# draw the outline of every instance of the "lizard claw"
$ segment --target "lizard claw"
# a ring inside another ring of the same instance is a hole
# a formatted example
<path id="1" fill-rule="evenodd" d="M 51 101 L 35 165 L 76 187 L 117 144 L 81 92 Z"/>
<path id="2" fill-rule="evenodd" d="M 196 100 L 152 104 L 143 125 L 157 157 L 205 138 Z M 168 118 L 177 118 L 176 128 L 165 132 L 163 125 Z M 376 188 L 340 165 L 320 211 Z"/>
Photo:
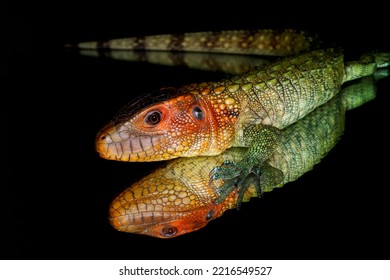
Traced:
<path id="1" fill-rule="evenodd" d="M 237 170 L 233 170 L 235 165 L 233 162 L 229 161 L 225 161 L 221 166 L 218 166 L 212 169 L 209 174 L 209 179 L 210 177 L 209 183 L 209 187 L 211 188 L 215 188 L 212 186 L 215 180 L 219 180 L 220 179 L 226 181 L 232 179 L 238 175 L 239 175 L 239 171 L 236 167 Z M 218 190 L 217 188 L 217 192 L 220 193 Z"/>
<path id="2" fill-rule="evenodd" d="M 229 163 L 228 167 L 223 165 L 215 168 L 209 173 L 212 175 L 209 182 L 209 186 L 211 186 L 216 178 L 224 181 L 222 185 L 215 190 L 219 194 L 214 203 L 219 204 L 224 201 L 229 194 L 235 190 L 237 190 L 237 210 L 239 210 L 244 200 L 245 193 L 250 187 L 254 187 L 258 197 L 261 197 L 264 192 L 270 190 L 284 181 L 284 174 L 278 169 L 271 166 L 267 163 L 260 165 L 255 165 L 249 170 L 244 168 L 240 170 L 239 163 Z"/>
<path id="3" fill-rule="evenodd" d="M 237 210 L 240 210 L 244 195 L 247 189 L 252 185 L 254 185 L 256 190 L 257 196 L 260 197 L 261 197 L 262 193 L 263 193 L 261 188 L 260 181 L 260 176 L 256 174 L 253 172 L 252 172 L 246 176 L 242 184 L 244 186 L 240 188 L 238 192 L 237 205 Z"/>
<path id="4" fill-rule="evenodd" d="M 212 180 L 220 179 L 217 177 L 221 176 L 221 171 L 223 174 L 224 170 L 230 166 L 234 165 L 234 163 L 230 161 L 226 161 L 220 166 L 218 166 L 214 168 L 210 171 L 209 175 L 210 179 L 212 177 L 216 177 Z"/>
<path id="5" fill-rule="evenodd" d="M 235 163 L 227 161 L 220 166 L 216 167 L 210 171 L 210 176 L 209 187 L 212 187 L 214 181 L 219 179 L 224 181 L 223 185 L 217 188 L 216 191 L 220 196 L 215 200 L 215 204 L 219 204 L 224 201 L 229 194 L 236 189 L 238 193 L 237 204 L 237 209 L 239 210 L 243 200 L 246 191 L 250 186 L 254 185 L 259 196 L 262 193 L 260 185 L 260 172 L 259 168 L 253 168 L 253 170 L 248 170 L 244 168 L 241 168 L 239 163 Z"/>
<path id="6" fill-rule="evenodd" d="M 229 194 L 235 189 L 237 188 L 237 183 L 235 179 L 233 179 L 224 183 L 224 185 L 216 190 L 216 191 L 219 195 L 214 202 L 217 204 L 219 204 L 224 201 Z"/>

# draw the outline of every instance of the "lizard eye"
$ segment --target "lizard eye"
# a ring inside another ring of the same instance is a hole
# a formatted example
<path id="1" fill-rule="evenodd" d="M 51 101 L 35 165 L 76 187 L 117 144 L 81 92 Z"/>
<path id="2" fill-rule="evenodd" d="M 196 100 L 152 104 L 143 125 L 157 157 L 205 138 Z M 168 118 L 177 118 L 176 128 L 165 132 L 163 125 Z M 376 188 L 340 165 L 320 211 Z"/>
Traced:
<path id="1" fill-rule="evenodd" d="M 154 126 L 160 123 L 162 114 L 161 113 L 160 111 L 150 111 L 145 117 L 145 122 L 149 125 Z"/>
<path id="2" fill-rule="evenodd" d="M 170 237 L 175 235 L 178 231 L 179 230 L 175 227 L 168 226 L 164 227 L 161 231 L 162 235 L 167 236 L 165 237 Z"/>
<path id="3" fill-rule="evenodd" d="M 204 112 L 203 111 L 199 106 L 195 106 L 193 109 L 192 114 L 193 112 L 194 117 L 198 119 L 199 120 L 203 120 L 204 116 Z"/>

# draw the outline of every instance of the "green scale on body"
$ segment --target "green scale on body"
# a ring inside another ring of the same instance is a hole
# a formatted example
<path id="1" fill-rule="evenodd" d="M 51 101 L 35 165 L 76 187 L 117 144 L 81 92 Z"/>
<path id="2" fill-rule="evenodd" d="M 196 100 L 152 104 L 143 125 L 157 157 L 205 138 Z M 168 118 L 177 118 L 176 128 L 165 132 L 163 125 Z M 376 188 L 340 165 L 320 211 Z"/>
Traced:
<path id="1" fill-rule="evenodd" d="M 210 174 L 210 185 L 217 179 L 227 182 L 217 190 L 221 195 L 217 202 L 221 202 L 234 188 L 239 188 L 241 198 L 253 176 L 262 177 L 262 169 L 269 170 L 264 164 L 273 153 L 279 141 L 280 130 L 292 124 L 329 100 L 339 92 L 343 83 L 362 77 L 372 75 L 376 69 L 389 66 L 390 62 L 390 53 L 372 53 L 364 55 L 360 60 L 345 63 L 343 53 L 340 49 L 330 48 L 319 48 L 315 38 L 305 33 L 292 30 L 275 31 L 271 30 L 259 30 L 257 31 L 238 31 L 189 33 L 177 36 L 169 35 L 149 36 L 138 38 L 119 39 L 100 43 L 95 42 L 79 43 L 78 48 L 92 48 L 162 50 L 208 52 L 220 52 L 263 55 L 295 55 L 279 60 L 272 64 L 214 83 L 205 83 L 185 86 L 160 93 L 164 98 L 155 98 L 150 95 L 140 100 L 147 101 L 143 105 L 139 101 L 125 106 L 114 120 L 104 127 L 97 137 L 96 146 L 99 153 L 103 158 L 124 161 L 155 161 L 181 157 L 189 157 L 207 155 L 211 156 L 220 154 L 230 147 L 248 147 L 246 154 L 240 161 L 228 162 L 214 168 Z M 278 180 L 283 180 L 283 172 L 273 169 L 272 172 Z"/>

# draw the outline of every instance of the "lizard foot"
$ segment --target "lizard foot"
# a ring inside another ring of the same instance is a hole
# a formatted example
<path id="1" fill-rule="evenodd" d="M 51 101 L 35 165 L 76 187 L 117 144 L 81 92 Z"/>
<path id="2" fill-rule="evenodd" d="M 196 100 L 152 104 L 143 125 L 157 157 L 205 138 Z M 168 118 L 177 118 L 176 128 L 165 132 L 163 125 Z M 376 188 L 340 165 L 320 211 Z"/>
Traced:
<path id="1" fill-rule="evenodd" d="M 261 197 L 264 191 L 268 191 L 277 185 L 283 182 L 284 176 L 280 170 L 271 166 L 267 163 L 262 164 L 261 166 L 257 165 L 249 169 L 245 168 L 240 168 L 240 162 L 236 163 L 227 161 L 221 166 L 215 167 L 210 173 L 209 187 L 216 180 L 220 179 L 224 181 L 223 185 L 216 189 L 216 191 L 219 195 L 215 201 L 216 205 L 224 201 L 229 194 L 236 189 L 238 193 L 237 202 L 237 210 L 240 209 L 246 191 L 253 186 L 255 189 L 258 197 Z"/>

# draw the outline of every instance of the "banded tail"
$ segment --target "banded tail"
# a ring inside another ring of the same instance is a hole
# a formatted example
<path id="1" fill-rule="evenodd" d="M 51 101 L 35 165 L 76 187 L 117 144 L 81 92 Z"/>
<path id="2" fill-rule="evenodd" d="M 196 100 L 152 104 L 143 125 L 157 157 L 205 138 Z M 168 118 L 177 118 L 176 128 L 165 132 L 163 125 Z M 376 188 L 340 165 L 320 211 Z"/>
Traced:
<path id="1" fill-rule="evenodd" d="M 279 30 L 272 30 L 237 30 L 214 32 L 201 32 L 178 34 L 174 35 L 170 34 L 127 38 L 116 39 L 105 41 L 98 41 L 84 42 L 73 45 L 66 45 L 66 47 L 73 47 L 81 49 L 101 49 L 134 50 L 182 51 L 195 52 L 246 54 L 276 56 L 284 56 L 297 53 L 304 50 L 311 49 L 321 44 L 316 36 L 311 35 L 306 32 L 289 29 Z"/>

